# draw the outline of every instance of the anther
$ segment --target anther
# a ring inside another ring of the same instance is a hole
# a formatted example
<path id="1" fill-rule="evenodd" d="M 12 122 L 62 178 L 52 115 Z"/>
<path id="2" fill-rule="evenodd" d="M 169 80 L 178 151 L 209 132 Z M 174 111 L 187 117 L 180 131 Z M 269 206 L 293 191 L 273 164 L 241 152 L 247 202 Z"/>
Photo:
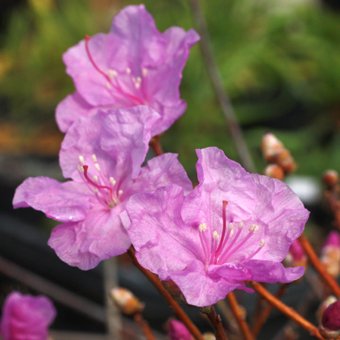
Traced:
<path id="1" fill-rule="evenodd" d="M 99 163 L 95 163 L 94 165 L 97 170 L 100 171 L 101 169 Z"/>
<path id="2" fill-rule="evenodd" d="M 108 72 L 108 74 L 110 78 L 114 78 L 118 76 L 118 75 L 117 71 L 113 69 L 109 69 Z"/>
<path id="3" fill-rule="evenodd" d="M 259 227 L 258 225 L 254 224 L 252 224 L 249 228 L 249 232 L 252 232 L 253 233 L 257 231 Z"/>
<path id="4" fill-rule="evenodd" d="M 260 240 L 259 245 L 261 248 L 265 245 L 265 240 L 261 239 L 263 240 Z"/>
<path id="5" fill-rule="evenodd" d="M 81 164 L 84 164 L 85 163 L 85 159 L 84 156 L 80 155 L 78 156 L 80 157 L 78 157 Z"/>
<path id="6" fill-rule="evenodd" d="M 142 68 L 142 74 L 145 78 L 147 76 L 148 72 L 149 71 L 145 68 Z"/>
<path id="7" fill-rule="evenodd" d="M 207 225 L 205 223 L 201 223 L 199 226 L 199 231 L 202 232 L 203 232 L 207 230 Z"/>
<path id="8" fill-rule="evenodd" d="M 216 240 L 220 239 L 219 238 L 219 233 L 215 230 L 213 233 L 213 238 Z"/>
<path id="9" fill-rule="evenodd" d="M 95 154 L 92 154 L 92 157 L 91 155 L 93 162 L 97 163 L 97 161 L 98 163 L 97 158 Z"/>
<path id="10" fill-rule="evenodd" d="M 120 197 L 123 193 L 123 190 L 120 189 L 118 192 L 118 194 Z"/>
<path id="11" fill-rule="evenodd" d="M 99 179 L 97 175 L 94 175 L 93 178 L 97 183 Z"/>
<path id="12" fill-rule="evenodd" d="M 116 184 L 116 180 L 112 177 L 109 177 L 109 179 L 110 183 L 114 186 Z"/>

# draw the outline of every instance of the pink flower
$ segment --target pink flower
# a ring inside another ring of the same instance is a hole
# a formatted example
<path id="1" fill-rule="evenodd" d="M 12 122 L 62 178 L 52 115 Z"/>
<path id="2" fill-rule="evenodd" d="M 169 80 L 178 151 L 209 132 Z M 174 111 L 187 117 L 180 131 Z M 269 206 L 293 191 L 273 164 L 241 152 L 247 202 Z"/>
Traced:
<path id="1" fill-rule="evenodd" d="M 190 333 L 183 323 L 177 320 L 173 319 L 172 319 L 168 322 L 168 326 L 169 336 L 170 340 L 191 340 L 193 339 Z"/>
<path id="2" fill-rule="evenodd" d="M 179 88 L 182 76 L 182 71 L 188 57 L 190 47 L 200 39 L 193 29 L 186 32 L 178 27 L 172 27 L 161 34 L 157 29 L 154 21 L 143 5 L 126 7 L 114 18 L 110 32 L 106 34 L 101 33 L 86 39 L 70 49 L 64 55 L 64 61 L 67 67 L 67 73 L 73 78 L 76 88 L 76 93 L 65 98 L 59 105 L 56 112 L 58 125 L 62 131 L 66 131 L 73 121 L 82 115 L 90 113 L 93 108 L 106 107 L 126 108 L 138 105 L 149 105 L 161 114 L 152 127 L 152 135 L 158 134 L 166 130 L 177 119 L 182 115 L 186 107 L 185 102 L 180 99 Z"/>
<path id="3" fill-rule="evenodd" d="M 173 280 L 182 292 L 189 304 L 200 306 L 208 306 L 222 299 L 233 289 L 246 289 L 246 280 L 253 280 L 270 283 L 277 282 L 290 282 L 303 276 L 303 267 L 285 268 L 281 263 L 286 256 L 291 244 L 302 232 L 309 214 L 299 199 L 283 182 L 264 176 L 249 173 L 237 163 L 227 158 L 221 150 L 212 147 L 197 151 L 198 157 L 197 169 L 199 184 L 186 196 L 181 187 L 174 185 L 159 189 L 152 194 L 145 193 L 135 195 L 128 203 L 126 208 L 127 214 L 122 214 L 122 219 L 135 249 L 137 258 L 141 265 L 159 275 L 162 280 Z"/>
<path id="4" fill-rule="evenodd" d="M 17 292 L 13 292 L 5 300 L 2 312 L 1 327 L 1 333 L 4 339 L 5 340 L 20 340 L 24 339 L 37 340 L 47 340 L 48 336 L 48 329 L 55 318 L 56 314 L 56 311 L 51 301 L 47 297 L 41 296 L 37 296 L 23 295 Z"/>
<path id="5" fill-rule="evenodd" d="M 68 131 L 61 147 L 60 162 L 64 177 L 72 179 L 63 183 L 46 177 L 28 178 L 17 189 L 13 200 L 14 208 L 29 207 L 42 211 L 49 217 L 60 222 L 60 225 L 54 228 L 48 243 L 62 260 L 70 265 L 85 270 L 93 268 L 102 260 L 124 253 L 130 245 L 130 241 L 120 222 L 119 215 L 124 209 L 125 203 L 132 194 L 145 190 L 150 191 L 174 181 L 190 190 L 191 184 L 175 155 L 165 154 L 150 160 L 146 166 L 140 169 L 147 153 L 150 136 L 150 129 L 145 128 L 144 119 L 152 122 L 160 116 L 148 107 L 141 106 L 130 109 L 101 110 L 89 117 L 79 119 Z"/>

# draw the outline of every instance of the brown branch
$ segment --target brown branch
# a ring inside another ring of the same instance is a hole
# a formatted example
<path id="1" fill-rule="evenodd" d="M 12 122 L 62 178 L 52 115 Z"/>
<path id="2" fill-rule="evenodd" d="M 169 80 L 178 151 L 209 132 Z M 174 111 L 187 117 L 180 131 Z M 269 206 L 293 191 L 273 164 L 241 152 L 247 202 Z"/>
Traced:
<path id="1" fill-rule="evenodd" d="M 307 238 L 303 235 L 299 236 L 299 241 L 303 249 L 307 255 L 311 263 L 322 279 L 328 286 L 335 296 L 340 297 L 340 288 L 338 284 L 334 278 L 327 272 L 323 265 L 320 261 L 316 253 Z"/>
<path id="2" fill-rule="evenodd" d="M 143 317 L 141 312 L 138 312 L 134 314 L 134 320 L 138 325 L 141 329 L 143 333 L 145 336 L 146 340 L 156 340 L 156 338 L 153 333 L 152 330 L 147 322 Z"/>
<path id="3" fill-rule="evenodd" d="M 300 326 L 309 332 L 313 336 L 319 339 L 323 339 L 323 338 L 319 331 L 317 327 L 304 318 L 296 311 L 282 302 L 278 299 L 259 283 L 252 281 L 251 280 L 250 284 L 254 289 L 258 293 L 267 301 L 277 309 L 288 317 L 294 321 Z"/>
<path id="4" fill-rule="evenodd" d="M 206 70 L 219 105 L 220 105 L 222 111 L 237 152 L 243 165 L 250 171 L 255 171 L 254 163 L 252 159 L 239 124 L 237 120 L 236 115 L 230 100 L 223 87 L 222 79 L 215 61 L 211 45 L 207 26 L 201 8 L 199 0 L 190 0 L 191 8 L 193 17 L 201 37 L 200 46 L 202 56 Z"/>
<path id="5" fill-rule="evenodd" d="M 204 313 L 206 314 L 209 319 L 215 330 L 216 339 L 219 340 L 227 340 L 227 335 L 226 335 L 220 315 L 218 314 L 213 306 L 204 309 Z"/>
<path id="6" fill-rule="evenodd" d="M 255 338 L 250 330 L 248 325 L 241 314 L 240 306 L 239 305 L 235 295 L 232 291 L 227 295 L 227 299 L 229 303 L 231 309 L 240 329 L 243 335 L 244 339 L 248 340 L 252 340 Z"/>
<path id="7" fill-rule="evenodd" d="M 157 276 L 141 266 L 138 262 L 135 256 L 133 248 L 128 249 L 128 253 L 132 261 L 135 265 L 151 282 L 157 289 L 160 293 L 167 301 L 170 306 L 173 310 L 176 315 L 185 325 L 189 331 L 193 336 L 197 340 L 203 340 L 203 337 L 201 333 L 178 303 L 165 288 L 162 283 Z"/>
<path id="8" fill-rule="evenodd" d="M 157 156 L 163 154 L 164 152 L 160 142 L 160 136 L 158 135 L 152 138 L 150 142 L 150 145 L 154 152 Z"/>
<path id="9" fill-rule="evenodd" d="M 258 315 L 258 316 L 255 320 L 254 325 L 252 329 L 252 331 L 255 337 L 258 335 L 262 327 L 268 318 L 273 308 L 273 305 L 269 304 L 267 304 L 261 311 Z M 279 299 L 282 297 L 285 292 L 288 285 L 286 284 L 282 284 L 279 288 L 275 295 L 276 298 Z"/>

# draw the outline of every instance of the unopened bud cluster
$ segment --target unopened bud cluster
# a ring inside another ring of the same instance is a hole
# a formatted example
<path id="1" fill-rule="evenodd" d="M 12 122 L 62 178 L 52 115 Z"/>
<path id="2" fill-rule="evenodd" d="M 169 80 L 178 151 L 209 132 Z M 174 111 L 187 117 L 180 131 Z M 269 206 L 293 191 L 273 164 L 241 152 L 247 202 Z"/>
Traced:
<path id="1" fill-rule="evenodd" d="M 296 169 L 296 164 L 288 149 L 286 149 L 282 142 L 272 133 L 268 133 L 263 136 L 261 146 L 262 151 L 264 159 L 267 161 L 268 165 L 265 170 L 265 174 L 268 176 L 279 179 L 283 179 L 286 175 L 292 172 Z"/>
<path id="2" fill-rule="evenodd" d="M 140 312 L 144 309 L 144 304 L 139 301 L 135 295 L 134 295 L 128 290 L 124 288 L 113 288 L 111 291 L 111 297 L 114 302 L 122 312 L 123 313 L 130 316 Z"/>

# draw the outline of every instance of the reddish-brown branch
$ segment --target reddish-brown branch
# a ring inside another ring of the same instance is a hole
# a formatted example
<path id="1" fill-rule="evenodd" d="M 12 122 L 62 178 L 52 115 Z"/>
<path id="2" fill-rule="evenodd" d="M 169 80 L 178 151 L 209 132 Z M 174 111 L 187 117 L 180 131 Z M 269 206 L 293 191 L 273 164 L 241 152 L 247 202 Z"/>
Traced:
<path id="1" fill-rule="evenodd" d="M 215 330 L 216 339 L 219 340 L 227 340 L 227 335 L 226 335 L 220 315 L 218 314 L 213 306 L 210 306 L 205 312 L 210 321 L 213 326 Z"/>
<path id="2" fill-rule="evenodd" d="M 332 293 L 338 297 L 340 297 L 340 288 L 338 284 L 334 278 L 329 274 L 328 273 L 323 265 L 320 261 L 318 257 L 310 243 L 307 238 L 303 235 L 301 235 L 299 239 L 299 241 L 303 249 L 307 255 L 311 263 L 322 279 L 328 286 L 331 289 Z"/>
<path id="3" fill-rule="evenodd" d="M 161 145 L 160 140 L 160 136 L 158 135 L 152 138 L 150 142 L 150 145 L 156 155 L 160 155 L 164 153 L 164 152 Z"/>
<path id="4" fill-rule="evenodd" d="M 258 315 L 258 316 L 255 320 L 252 330 L 254 337 L 257 337 L 262 327 L 268 318 L 274 306 L 270 304 L 266 304 L 266 305 L 261 311 Z M 287 284 L 282 284 L 276 293 L 275 296 L 278 300 L 282 297 L 286 290 L 287 286 Z"/>
<path id="5" fill-rule="evenodd" d="M 250 283 L 254 290 L 258 293 L 267 301 L 274 307 L 276 308 L 288 317 L 294 321 L 300 326 L 306 330 L 312 335 L 319 339 L 323 339 L 323 338 L 319 331 L 317 327 L 304 318 L 297 312 L 293 309 L 282 302 L 278 299 L 259 283 L 252 281 Z"/>
<path id="6" fill-rule="evenodd" d="M 156 338 L 153 333 L 149 325 L 143 317 L 141 313 L 139 312 L 137 312 L 134 316 L 134 320 L 139 327 L 140 327 L 142 331 L 145 336 L 146 340 L 156 340 Z"/>
<path id="7" fill-rule="evenodd" d="M 233 314 L 244 337 L 244 339 L 249 340 L 254 340 L 254 337 L 247 323 L 242 316 L 241 313 L 240 307 L 236 298 L 235 294 L 232 292 L 227 295 L 227 299 L 228 301 Z"/>
<path id="8" fill-rule="evenodd" d="M 165 288 L 162 283 L 157 276 L 141 266 L 138 262 L 134 254 L 134 250 L 131 248 L 127 251 L 131 259 L 136 266 L 150 281 L 157 289 L 160 293 L 166 299 L 168 303 L 175 313 L 178 318 L 182 321 L 193 336 L 197 340 L 203 340 L 203 337 L 201 333 L 181 307 L 168 291 Z"/>

